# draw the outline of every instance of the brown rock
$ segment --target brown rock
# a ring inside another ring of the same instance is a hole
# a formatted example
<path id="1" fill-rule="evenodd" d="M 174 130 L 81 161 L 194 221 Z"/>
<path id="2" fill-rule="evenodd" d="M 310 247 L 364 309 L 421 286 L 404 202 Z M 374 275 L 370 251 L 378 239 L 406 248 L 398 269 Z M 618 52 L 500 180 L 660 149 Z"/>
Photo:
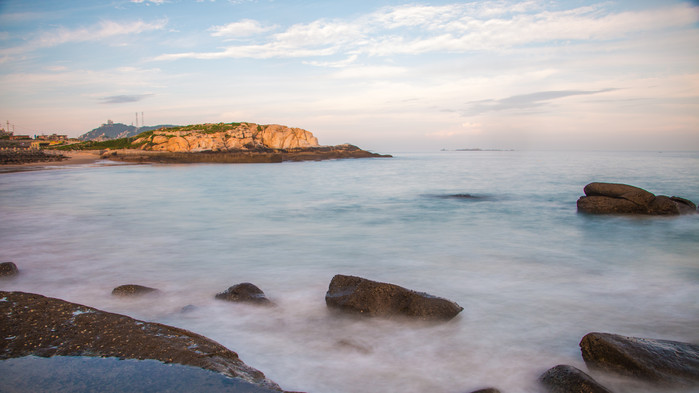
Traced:
<path id="1" fill-rule="evenodd" d="M 666 196 L 661 195 L 655 197 L 648 206 L 648 214 L 657 215 L 680 215 L 680 209 L 677 203 L 670 198 Z"/>
<path id="2" fill-rule="evenodd" d="M 4 262 L 0 263 L 0 277 L 9 277 L 17 275 L 19 271 L 15 263 L 11 262 Z"/>
<path id="3" fill-rule="evenodd" d="M 585 186 L 584 189 L 585 195 L 590 196 L 603 196 L 624 199 L 643 206 L 648 205 L 655 197 L 655 195 L 643 189 L 637 187 L 624 184 L 594 182 Z"/>
<path id="4" fill-rule="evenodd" d="M 583 359 L 589 368 L 607 371 L 651 382 L 664 384 L 686 386 L 699 386 L 699 345 L 673 341 L 630 337 L 613 334 L 596 332 L 587 334 L 580 343 Z"/>
<path id="5" fill-rule="evenodd" d="M 676 203 L 681 214 L 693 214 L 697 213 L 697 206 L 691 201 L 684 198 L 674 196 L 669 198 Z"/>
<path id="6" fill-rule="evenodd" d="M 647 208 L 625 199 L 616 198 L 604 196 L 583 196 L 578 199 L 577 204 L 578 211 L 586 213 L 599 214 L 646 214 Z"/>
<path id="7" fill-rule="evenodd" d="M 539 380 L 546 388 L 548 392 L 553 393 L 611 393 L 611 391 L 601 385 L 587 374 L 580 370 L 572 366 L 564 365 L 559 365 L 550 369 L 540 376 Z"/>
<path id="8" fill-rule="evenodd" d="M 106 312 L 82 305 L 29 293 L 0 291 L 0 341 L 0 359 L 28 356 L 92 356 L 158 360 L 164 362 L 195 366 L 249 382 L 268 389 L 281 390 L 277 384 L 267 379 L 263 373 L 243 363 L 236 353 L 210 339 L 189 331 L 161 324 L 141 321 L 122 315 Z"/>
<path id="9" fill-rule="evenodd" d="M 252 283 L 242 283 L 229 287 L 226 291 L 219 293 L 214 297 L 217 299 L 235 302 L 243 302 L 264 305 L 271 305 L 271 302 L 266 297 L 263 291 Z"/>
<path id="10" fill-rule="evenodd" d="M 625 184 L 601 183 L 589 183 L 583 188 L 586 196 L 580 197 L 577 203 L 577 207 L 580 212 L 596 214 L 636 214 L 659 215 L 675 215 L 696 213 L 696 205 L 686 199 L 677 197 L 657 196 L 643 189 Z"/>
<path id="11" fill-rule="evenodd" d="M 485 389 L 480 389 L 476 391 L 470 392 L 473 393 L 499 393 L 501 392 L 497 389 L 493 388 L 483 388 Z"/>
<path id="12" fill-rule="evenodd" d="M 464 309 L 452 301 L 423 293 L 413 291 L 393 284 L 376 282 L 359 277 L 342 275 L 337 275 L 332 279 L 325 297 L 327 306 L 333 308 L 348 312 L 372 316 L 381 316 L 385 317 L 398 316 L 412 317 L 427 320 L 450 320 Z"/>
<path id="13" fill-rule="evenodd" d="M 117 287 L 112 290 L 112 295 L 119 296 L 131 296 L 131 297 L 144 295 L 150 293 L 158 291 L 157 289 L 139 285 L 131 284 L 123 285 Z"/>

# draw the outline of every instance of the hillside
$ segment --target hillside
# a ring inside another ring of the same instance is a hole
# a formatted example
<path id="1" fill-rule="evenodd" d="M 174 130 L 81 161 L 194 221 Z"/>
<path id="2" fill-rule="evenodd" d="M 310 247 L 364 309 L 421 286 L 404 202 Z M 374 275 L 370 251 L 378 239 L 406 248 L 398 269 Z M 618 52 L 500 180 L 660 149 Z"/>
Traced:
<path id="1" fill-rule="evenodd" d="M 145 132 L 157 129 L 177 127 L 172 125 L 163 125 L 139 127 L 131 126 L 121 123 L 114 123 L 110 121 L 107 123 L 103 124 L 99 127 L 92 130 L 78 137 L 79 140 L 86 141 L 103 141 L 107 140 L 131 137 L 139 134 Z"/>

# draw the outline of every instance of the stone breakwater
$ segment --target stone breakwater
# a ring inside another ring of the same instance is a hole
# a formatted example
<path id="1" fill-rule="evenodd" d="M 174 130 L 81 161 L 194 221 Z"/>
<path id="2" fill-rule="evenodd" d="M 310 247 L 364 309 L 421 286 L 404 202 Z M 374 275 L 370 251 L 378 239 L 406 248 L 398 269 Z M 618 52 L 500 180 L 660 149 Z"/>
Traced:
<path id="1" fill-rule="evenodd" d="M 56 153 L 33 149 L 0 149 L 0 165 L 13 165 L 31 163 L 60 161 L 68 158 L 63 155 Z"/>
<path id="2" fill-rule="evenodd" d="M 159 151 L 130 149 L 114 150 L 106 150 L 101 153 L 101 158 L 116 161 L 146 163 L 277 163 L 291 161 L 316 161 L 336 159 L 386 157 L 392 156 L 368 152 L 353 145 L 345 144 L 346 145 L 299 148 L 280 149 L 262 148 L 251 150 L 241 150 L 182 152 Z"/>

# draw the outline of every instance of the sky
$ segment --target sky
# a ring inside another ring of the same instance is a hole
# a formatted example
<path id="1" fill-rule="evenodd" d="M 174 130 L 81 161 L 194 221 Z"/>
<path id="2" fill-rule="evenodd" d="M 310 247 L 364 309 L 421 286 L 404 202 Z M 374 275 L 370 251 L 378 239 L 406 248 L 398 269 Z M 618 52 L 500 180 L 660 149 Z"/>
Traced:
<path id="1" fill-rule="evenodd" d="M 570 1 L 435 1 L 413 2 L 387 0 L 321 1 L 279 0 L 0 0 L 0 122 L 18 134 L 66 134 L 74 138 L 108 121 L 142 125 L 238 122 L 285 125 L 310 130 L 323 145 L 351 143 L 372 151 L 385 152 L 470 148 L 497 149 L 699 150 L 699 2 L 674 0 Z"/>

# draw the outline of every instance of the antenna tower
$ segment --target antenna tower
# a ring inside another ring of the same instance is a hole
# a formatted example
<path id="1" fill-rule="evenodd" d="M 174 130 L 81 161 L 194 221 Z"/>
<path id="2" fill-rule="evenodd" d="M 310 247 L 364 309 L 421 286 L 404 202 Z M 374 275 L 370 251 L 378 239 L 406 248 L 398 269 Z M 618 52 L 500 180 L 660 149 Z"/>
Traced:
<path id="1" fill-rule="evenodd" d="M 141 112 L 141 126 L 144 127 L 145 125 L 143 118 L 143 112 Z"/>

